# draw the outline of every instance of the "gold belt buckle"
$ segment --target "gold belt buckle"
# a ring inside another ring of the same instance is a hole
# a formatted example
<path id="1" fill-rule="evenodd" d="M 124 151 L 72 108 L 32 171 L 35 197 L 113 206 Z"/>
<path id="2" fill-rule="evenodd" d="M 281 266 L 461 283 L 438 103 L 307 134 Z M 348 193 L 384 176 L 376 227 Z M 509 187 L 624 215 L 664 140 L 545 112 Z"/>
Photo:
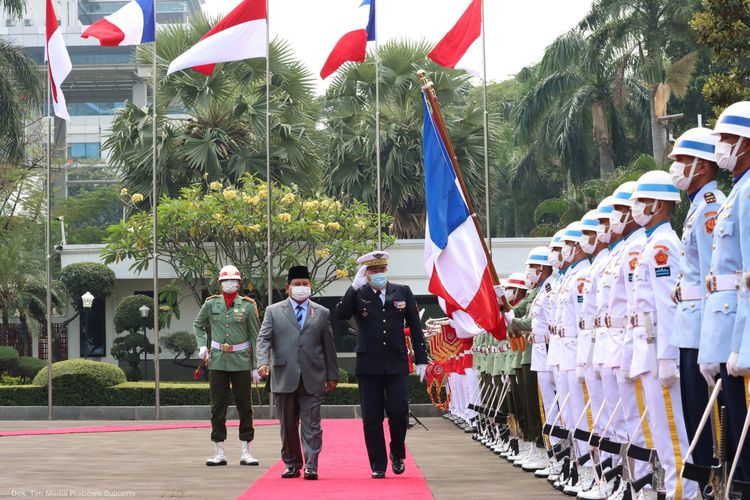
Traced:
<path id="1" fill-rule="evenodd" d="M 706 288 L 709 293 L 712 293 L 716 291 L 716 277 L 712 274 L 710 274 L 706 276 Z"/>
<path id="2" fill-rule="evenodd" d="M 746 288 L 750 291 L 750 271 L 749 271 L 745 273 L 744 279 Z"/>
<path id="3" fill-rule="evenodd" d="M 223 343 L 221 346 L 221 351 L 226 352 L 232 352 L 233 350 L 233 346 L 227 343 Z"/>
<path id="4" fill-rule="evenodd" d="M 578 325 L 580 330 L 584 330 L 584 321 L 583 319 L 579 319 Z"/>
<path id="5" fill-rule="evenodd" d="M 605 317 L 605 324 L 607 328 L 611 328 L 612 326 L 611 316 L 608 313 Z"/>

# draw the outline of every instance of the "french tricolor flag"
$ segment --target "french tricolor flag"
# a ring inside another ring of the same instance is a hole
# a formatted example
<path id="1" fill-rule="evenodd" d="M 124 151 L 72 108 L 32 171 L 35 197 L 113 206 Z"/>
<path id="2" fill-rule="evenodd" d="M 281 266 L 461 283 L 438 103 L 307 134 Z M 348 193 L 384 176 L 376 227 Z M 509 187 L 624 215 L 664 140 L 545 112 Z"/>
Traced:
<path id="1" fill-rule="evenodd" d="M 154 0 L 132 0 L 114 13 L 101 19 L 90 26 L 80 37 L 85 38 L 93 37 L 99 40 L 101 46 L 124 46 L 137 45 L 155 41 Z"/>
<path id="2" fill-rule="evenodd" d="M 479 326 L 499 338 L 505 337 L 504 323 L 499 321 L 500 314 L 484 246 L 471 215 L 446 148 L 425 98 L 423 135 L 424 147 L 424 168 L 427 214 L 424 260 L 425 269 L 429 277 L 428 290 L 445 301 L 445 310 L 458 322 L 457 326 L 471 335 L 471 326 L 460 312 L 464 312 Z"/>
<path id="3" fill-rule="evenodd" d="M 239 5 L 222 19 L 192 47 L 172 61 L 168 69 L 167 74 L 190 68 L 207 75 L 212 75 L 216 63 L 230 62 L 253 58 L 268 57 L 266 0 L 243 0 Z"/>
<path id="4" fill-rule="evenodd" d="M 359 9 L 353 13 L 349 23 L 351 30 L 345 33 L 336 44 L 324 64 L 319 75 L 324 80 L 346 62 L 361 62 L 365 61 L 367 41 L 376 41 L 375 16 L 375 0 L 361 0 Z"/>
<path id="5" fill-rule="evenodd" d="M 482 0 L 470 0 L 470 3 L 457 22 L 437 44 L 427 56 L 440 65 L 446 67 L 465 70 L 477 77 L 481 76 L 482 55 L 480 38 L 482 31 Z"/>

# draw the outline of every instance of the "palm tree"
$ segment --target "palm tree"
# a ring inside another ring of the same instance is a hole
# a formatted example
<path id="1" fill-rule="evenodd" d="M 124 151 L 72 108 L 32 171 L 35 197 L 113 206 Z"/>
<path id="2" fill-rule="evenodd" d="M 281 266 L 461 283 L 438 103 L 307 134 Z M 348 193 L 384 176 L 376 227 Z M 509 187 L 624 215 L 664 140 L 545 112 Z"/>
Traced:
<path id="1" fill-rule="evenodd" d="M 35 64 L 22 47 L 16 45 L 5 39 L 0 38 L 0 159 L 12 162 L 16 162 L 22 157 L 25 120 L 30 111 L 39 107 L 43 97 L 43 76 L 37 69 Z M 21 18 L 25 10 L 25 0 L 0 0 L 0 4 L 5 12 L 12 18 Z"/>
<path id="2" fill-rule="evenodd" d="M 595 0 L 590 12 L 580 24 L 581 28 L 591 32 L 594 39 L 616 46 L 624 53 L 623 57 L 632 58 L 635 73 L 648 89 L 653 156 L 659 164 L 663 161 L 667 142 L 667 129 L 659 120 L 667 114 L 667 104 L 671 94 L 681 98 L 686 94 L 697 60 L 697 53 L 685 49 L 686 45 L 693 48 L 692 33 L 688 24 L 697 5 L 698 0 L 635 0 L 628 2 L 617 0 Z"/>
<path id="3" fill-rule="evenodd" d="M 470 88 L 469 78 L 465 73 L 439 67 L 426 57 L 432 46 L 428 43 L 403 40 L 388 42 L 380 47 L 380 128 L 382 209 L 394 218 L 394 233 L 400 237 L 420 237 L 424 230 L 424 183 L 422 159 L 422 137 L 423 109 L 421 97 L 421 84 L 416 74 L 417 69 L 425 69 L 434 83 L 464 177 L 476 203 L 477 212 L 482 213 L 484 188 L 481 176 L 483 162 L 482 109 L 467 98 Z M 377 209 L 376 181 L 375 101 L 375 54 L 369 53 L 364 63 L 345 65 L 334 78 L 327 92 L 323 110 L 327 145 L 324 184 L 328 193 L 335 196 L 346 193 L 367 203 L 373 211 Z"/>
<path id="4" fill-rule="evenodd" d="M 265 59 L 255 59 L 220 65 L 211 77 L 189 70 L 166 77 L 169 62 L 193 44 L 211 28 L 212 22 L 200 15 L 188 26 L 172 25 L 160 31 L 157 53 L 158 97 L 157 101 L 158 127 L 158 158 L 157 171 L 160 194 L 176 195 L 182 187 L 198 182 L 206 184 L 215 181 L 236 184 L 245 172 L 265 177 L 266 168 L 265 125 Z M 319 133 L 315 129 L 312 75 L 295 57 L 289 45 L 276 39 L 270 48 L 271 84 L 271 167 L 273 180 L 296 184 L 308 192 L 318 183 L 321 163 L 318 152 Z M 150 193 L 152 176 L 151 135 L 151 109 L 128 104 L 116 114 L 110 135 L 103 147 L 111 151 L 111 163 L 122 172 L 124 186 L 133 192 Z M 150 66 L 152 51 L 139 46 L 136 56 L 138 62 Z"/>

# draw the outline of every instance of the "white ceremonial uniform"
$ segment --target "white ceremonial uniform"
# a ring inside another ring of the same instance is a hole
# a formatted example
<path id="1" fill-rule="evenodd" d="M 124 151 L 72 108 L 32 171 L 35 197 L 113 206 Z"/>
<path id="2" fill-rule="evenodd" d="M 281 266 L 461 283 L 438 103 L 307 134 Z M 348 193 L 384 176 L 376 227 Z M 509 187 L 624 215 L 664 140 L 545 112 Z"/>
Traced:
<path id="1" fill-rule="evenodd" d="M 559 368 L 561 352 L 563 348 L 561 340 L 557 334 L 557 329 L 559 326 L 559 311 L 557 299 L 567 278 L 567 269 L 560 270 L 557 278 L 552 282 L 551 289 L 547 295 L 549 341 L 546 362 L 548 368 L 552 373 L 558 398 L 560 408 L 562 408 L 563 403 L 568 396 L 568 389 L 567 378 L 562 376 Z M 570 430 L 575 423 L 572 419 L 570 409 L 570 404 L 568 403 L 561 413 L 558 425 L 566 429 Z"/>
<path id="2" fill-rule="evenodd" d="M 633 289 L 634 297 L 631 321 L 632 326 L 633 350 L 630 371 L 631 377 L 639 377 L 643 387 L 643 399 L 638 404 L 647 406 L 647 423 L 643 423 L 648 447 L 655 447 L 665 474 L 666 493 L 668 498 L 694 498 L 697 492 L 697 483 L 686 480 L 682 481 L 677 477 L 689 445 L 685 428 L 681 399 L 679 379 L 669 387 L 663 387 L 658 377 L 658 360 L 673 360 L 677 364 L 680 352 L 669 342 L 674 326 L 676 307 L 670 296 L 677 282 L 681 244 L 679 238 L 667 221 L 647 230 L 647 241 L 633 274 Z"/>
<path id="3" fill-rule="evenodd" d="M 532 349 L 532 357 L 530 369 L 536 372 L 538 384 L 544 410 L 545 422 L 551 424 L 556 416 L 558 404 L 553 408 L 552 404 L 554 400 L 556 391 L 553 373 L 547 365 L 547 344 L 549 340 L 549 319 L 550 313 L 548 295 L 552 289 L 553 278 L 550 276 L 540 285 L 540 289 L 531 305 L 532 329 L 533 342 Z"/>

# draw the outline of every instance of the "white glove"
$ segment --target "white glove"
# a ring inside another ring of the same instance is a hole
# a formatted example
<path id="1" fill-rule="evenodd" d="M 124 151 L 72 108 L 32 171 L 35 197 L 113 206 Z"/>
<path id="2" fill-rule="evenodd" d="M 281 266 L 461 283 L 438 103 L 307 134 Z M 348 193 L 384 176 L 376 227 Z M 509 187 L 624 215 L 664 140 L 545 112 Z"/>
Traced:
<path id="1" fill-rule="evenodd" d="M 739 354 L 738 352 L 731 352 L 727 362 L 726 367 L 728 374 L 735 377 L 739 376 L 737 369 Z"/>
<path id="2" fill-rule="evenodd" d="M 366 284 L 366 277 L 365 275 L 367 267 L 362 265 L 358 271 L 352 283 L 352 287 L 357 290 Z"/>
<path id="3" fill-rule="evenodd" d="M 501 285 L 499 284 L 494 286 L 494 288 L 495 294 L 497 298 L 501 298 L 504 297 L 505 293 L 505 288 Z"/>
<path id="4" fill-rule="evenodd" d="M 576 371 L 576 376 L 579 382 L 581 383 L 585 383 L 585 376 L 584 367 L 582 366 L 577 366 Z"/>
<path id="5" fill-rule="evenodd" d="M 258 384 L 261 382 L 261 378 L 259 374 L 258 369 L 253 369 L 251 375 L 253 384 Z"/>
<path id="6" fill-rule="evenodd" d="M 679 370 L 676 361 L 671 359 L 660 359 L 658 362 L 658 378 L 664 387 L 670 387 L 679 380 Z"/>
<path id="7" fill-rule="evenodd" d="M 510 326 L 512 322 L 515 317 L 513 310 L 503 314 L 505 321 L 507 326 Z"/>
<path id="8" fill-rule="evenodd" d="M 419 364 L 415 365 L 415 373 L 419 378 L 420 382 L 424 381 L 426 373 L 426 369 L 427 365 L 423 364 Z"/>
<path id="9" fill-rule="evenodd" d="M 699 367 L 700 372 L 705 379 L 710 390 L 715 386 L 715 378 L 719 373 L 720 369 L 720 365 L 717 363 L 712 363 L 708 364 L 700 364 Z"/>
<path id="10" fill-rule="evenodd" d="M 210 359 L 210 354 L 206 346 L 201 346 L 199 349 L 198 357 L 206 362 Z"/>

